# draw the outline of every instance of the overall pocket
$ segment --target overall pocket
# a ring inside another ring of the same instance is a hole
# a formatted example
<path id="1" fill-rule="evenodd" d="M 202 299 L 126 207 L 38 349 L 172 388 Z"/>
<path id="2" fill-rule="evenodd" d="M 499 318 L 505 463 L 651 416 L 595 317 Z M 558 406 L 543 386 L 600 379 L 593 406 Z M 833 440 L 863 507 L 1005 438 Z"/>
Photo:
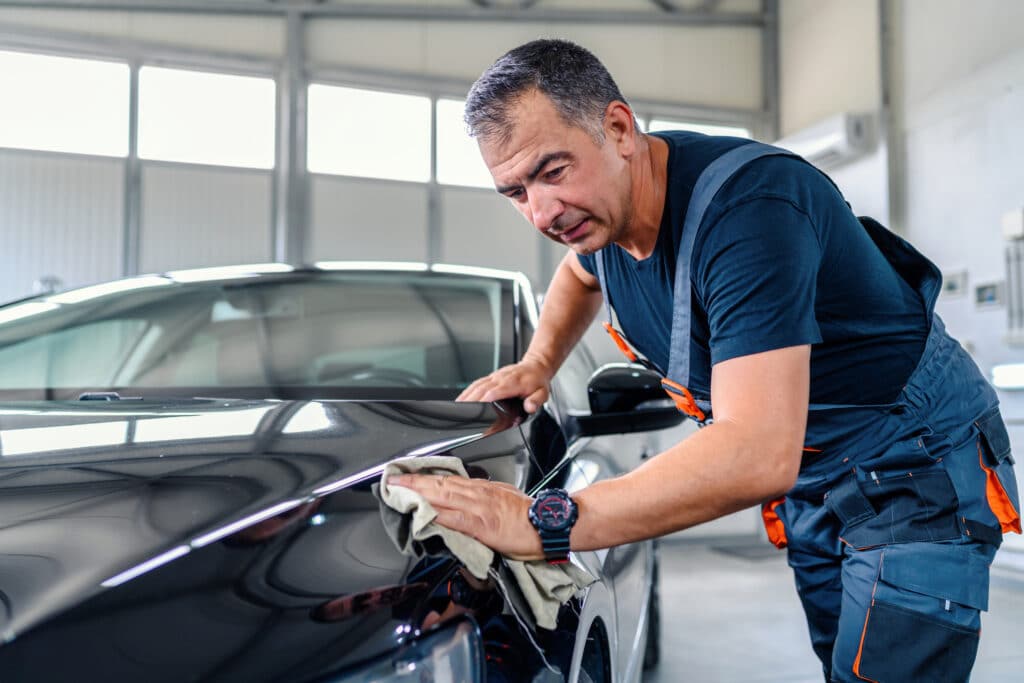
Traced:
<path id="1" fill-rule="evenodd" d="M 955 683 L 968 680 L 977 653 L 980 631 L 980 610 L 987 610 L 989 577 L 987 559 L 977 546 L 928 544 L 896 546 L 883 551 L 878 576 L 865 622 L 853 671 L 859 678 L 880 683 L 919 681 Z"/>
<path id="2" fill-rule="evenodd" d="M 842 524 L 840 536 L 844 543 L 858 549 L 863 549 L 883 545 L 918 542 L 934 542 L 958 539 L 962 533 L 957 520 L 958 499 L 950 476 L 940 464 L 928 468 L 909 470 L 854 472 L 826 494 L 825 503 Z"/>
<path id="3" fill-rule="evenodd" d="M 986 481 L 986 496 L 989 507 L 996 518 L 1003 533 L 1012 532 L 1021 533 L 1021 520 L 1017 484 L 1014 472 L 1009 437 L 998 408 L 993 408 L 975 422 L 979 432 L 977 448 L 980 466 L 985 473 Z"/>

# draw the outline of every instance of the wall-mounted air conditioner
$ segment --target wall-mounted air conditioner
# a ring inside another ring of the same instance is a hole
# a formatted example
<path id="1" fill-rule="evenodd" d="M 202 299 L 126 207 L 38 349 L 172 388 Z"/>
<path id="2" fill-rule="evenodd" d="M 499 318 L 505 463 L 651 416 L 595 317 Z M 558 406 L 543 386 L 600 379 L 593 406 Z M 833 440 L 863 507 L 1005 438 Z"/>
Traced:
<path id="1" fill-rule="evenodd" d="M 866 113 L 843 113 L 826 119 L 794 134 L 778 140 L 775 145 L 789 150 L 803 157 L 820 168 L 825 169 L 833 168 L 865 155 L 874 150 L 876 143 L 876 118 L 874 114 Z"/>

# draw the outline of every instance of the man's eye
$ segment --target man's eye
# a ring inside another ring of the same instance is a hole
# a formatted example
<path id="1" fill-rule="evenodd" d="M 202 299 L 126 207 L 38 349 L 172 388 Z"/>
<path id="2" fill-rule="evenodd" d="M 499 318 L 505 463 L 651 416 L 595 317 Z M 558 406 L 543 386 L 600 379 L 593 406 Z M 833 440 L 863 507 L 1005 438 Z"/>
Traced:
<path id="1" fill-rule="evenodd" d="M 566 166 L 562 166 L 556 168 L 549 171 L 544 174 L 547 180 L 555 180 L 560 177 L 562 173 Z"/>
<path id="2" fill-rule="evenodd" d="M 506 194 L 507 197 L 514 200 L 519 199 L 525 195 L 522 189 L 516 189 L 508 192 Z"/>

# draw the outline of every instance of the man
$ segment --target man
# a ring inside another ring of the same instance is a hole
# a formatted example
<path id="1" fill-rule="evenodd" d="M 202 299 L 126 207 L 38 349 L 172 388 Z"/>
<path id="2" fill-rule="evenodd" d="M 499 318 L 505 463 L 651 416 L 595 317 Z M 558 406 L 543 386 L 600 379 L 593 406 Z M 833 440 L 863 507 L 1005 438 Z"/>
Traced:
<path id="1" fill-rule="evenodd" d="M 536 502 L 505 485 L 457 478 L 406 477 L 390 482 L 418 490 L 439 509 L 438 523 L 472 535 L 503 554 L 522 559 L 561 559 L 554 539 L 561 518 L 572 550 L 597 549 L 658 536 L 763 503 L 768 536 L 787 553 L 826 681 L 966 681 L 976 656 L 981 610 L 987 609 L 988 567 L 1005 530 L 1021 531 L 1008 441 L 994 393 L 932 310 L 940 280 L 933 264 L 871 220 L 858 221 L 830 181 L 803 160 L 756 143 L 680 132 L 644 136 L 611 76 L 591 53 L 566 41 L 540 39 L 510 51 L 487 70 L 470 91 L 465 116 L 498 189 L 544 235 L 570 247 L 550 284 L 536 335 L 522 361 L 472 383 L 460 397 L 473 402 L 521 396 L 532 413 L 548 399 L 548 383 L 600 308 L 603 287 L 630 344 L 665 373 L 679 405 L 707 426 L 620 478 Z"/>

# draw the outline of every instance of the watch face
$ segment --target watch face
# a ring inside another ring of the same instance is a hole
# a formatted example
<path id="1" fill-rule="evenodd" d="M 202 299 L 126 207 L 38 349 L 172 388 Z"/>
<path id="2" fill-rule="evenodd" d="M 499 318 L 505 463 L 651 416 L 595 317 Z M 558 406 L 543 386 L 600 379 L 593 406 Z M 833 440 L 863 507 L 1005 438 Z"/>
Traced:
<path id="1" fill-rule="evenodd" d="M 557 495 L 548 495 L 536 501 L 534 508 L 537 519 L 546 530 L 559 531 L 569 526 L 573 521 L 575 510 L 571 501 L 564 497 Z"/>

